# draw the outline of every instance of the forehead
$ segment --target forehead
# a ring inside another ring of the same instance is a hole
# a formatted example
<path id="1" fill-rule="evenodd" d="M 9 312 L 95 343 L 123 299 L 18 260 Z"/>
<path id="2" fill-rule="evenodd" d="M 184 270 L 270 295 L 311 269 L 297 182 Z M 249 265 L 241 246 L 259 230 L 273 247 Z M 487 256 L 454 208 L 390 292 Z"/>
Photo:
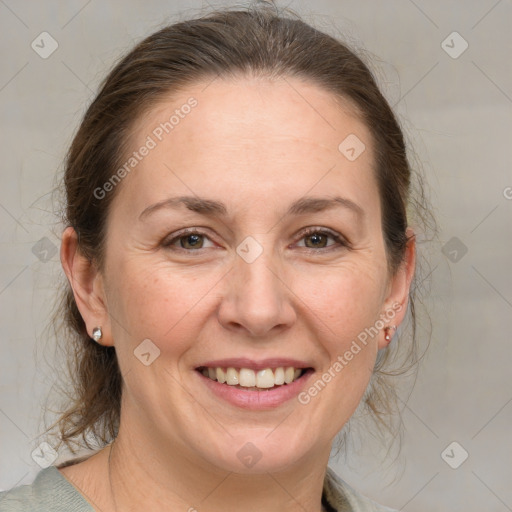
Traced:
<path id="1" fill-rule="evenodd" d="M 160 101 L 137 121 L 128 147 L 136 149 L 146 145 L 152 146 L 125 181 L 136 207 L 140 212 L 149 200 L 159 200 L 174 192 L 204 195 L 204 191 L 237 197 L 261 199 L 263 193 L 272 203 L 274 190 L 282 198 L 288 193 L 300 196 L 315 188 L 314 192 L 331 191 L 333 186 L 339 186 L 362 199 L 374 185 L 372 167 L 372 143 L 369 132 L 349 102 L 338 98 L 314 84 L 290 77 L 274 80 L 247 77 L 235 79 L 212 78 L 189 86 Z M 347 140 L 361 143 L 355 149 L 359 152 L 365 147 L 357 159 L 349 159 L 344 152 Z"/>
<path id="2" fill-rule="evenodd" d="M 161 100 L 136 123 L 133 141 L 142 141 L 147 134 L 152 134 L 157 142 L 186 142 L 188 147 L 197 146 L 214 150 L 221 141 L 225 145 L 231 142 L 248 148 L 260 144 L 263 139 L 267 144 L 265 148 L 274 149 L 281 143 L 295 140 L 315 145 L 337 155 L 338 145 L 352 130 L 358 132 L 362 139 L 369 139 L 369 133 L 357 114 L 355 107 L 348 101 L 338 97 L 310 82 L 291 77 L 275 79 L 239 77 L 231 79 L 212 78 L 196 83 L 176 92 Z"/>

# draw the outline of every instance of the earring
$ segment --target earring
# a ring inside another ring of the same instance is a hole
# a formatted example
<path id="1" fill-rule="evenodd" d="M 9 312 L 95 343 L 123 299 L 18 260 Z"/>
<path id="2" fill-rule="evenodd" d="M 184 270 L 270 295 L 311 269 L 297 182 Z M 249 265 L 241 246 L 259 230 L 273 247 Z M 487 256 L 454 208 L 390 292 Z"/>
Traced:
<path id="1" fill-rule="evenodd" d="M 103 334 L 101 328 L 102 327 L 95 327 L 92 332 L 92 336 L 94 340 L 95 341 L 97 342 L 102 338 Z"/>
<path id="2" fill-rule="evenodd" d="M 390 341 L 391 340 L 391 336 L 389 334 L 389 329 L 393 329 L 396 330 L 397 328 L 397 326 L 393 326 L 388 326 L 384 329 L 385 333 L 385 337 L 386 341 Z"/>

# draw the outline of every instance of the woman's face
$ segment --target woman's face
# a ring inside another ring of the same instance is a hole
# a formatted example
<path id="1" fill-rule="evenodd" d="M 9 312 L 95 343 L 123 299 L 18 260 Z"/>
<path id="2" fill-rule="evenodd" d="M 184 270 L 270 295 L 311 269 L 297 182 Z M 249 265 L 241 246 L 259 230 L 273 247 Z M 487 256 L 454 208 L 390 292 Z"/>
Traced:
<path id="1" fill-rule="evenodd" d="M 115 344 L 124 381 L 121 427 L 168 453 L 182 453 L 192 460 L 237 472 L 278 470 L 320 455 L 327 458 L 332 439 L 354 412 L 370 380 L 378 349 L 384 346 L 384 333 L 367 330 L 384 325 L 378 319 L 391 318 L 388 324 L 397 326 L 404 312 L 396 313 L 396 302 L 407 299 L 403 276 L 392 280 L 387 272 L 378 190 L 373 172 L 372 142 L 367 128 L 328 93 L 311 84 L 290 78 L 274 82 L 245 78 L 238 81 L 218 79 L 191 86 L 141 118 L 131 141 L 136 155 L 120 183 L 109 214 L 104 272 L 99 276 L 106 315 L 93 321 L 103 326 L 105 344 Z M 268 385 L 269 372 L 256 373 L 263 368 L 302 367 L 311 369 L 295 384 L 283 384 L 267 391 L 246 390 L 215 382 L 198 370 L 206 366 L 244 368 L 240 373 L 228 371 L 233 383 L 240 376 L 246 386 L 254 376 L 262 386 Z"/>

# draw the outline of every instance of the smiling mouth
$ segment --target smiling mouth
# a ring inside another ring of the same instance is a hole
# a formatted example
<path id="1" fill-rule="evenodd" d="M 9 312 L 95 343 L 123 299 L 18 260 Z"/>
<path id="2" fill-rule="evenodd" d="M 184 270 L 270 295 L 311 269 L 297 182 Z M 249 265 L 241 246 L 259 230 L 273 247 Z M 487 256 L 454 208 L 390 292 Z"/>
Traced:
<path id="1" fill-rule="evenodd" d="M 218 367 L 208 367 L 202 366 L 195 369 L 206 377 L 219 383 L 246 390 L 255 391 L 267 390 L 284 386 L 296 381 L 301 378 L 307 373 L 311 373 L 313 368 L 278 367 L 274 368 L 267 368 L 257 371 L 247 368 L 236 368 L 230 367 L 226 368 Z"/>

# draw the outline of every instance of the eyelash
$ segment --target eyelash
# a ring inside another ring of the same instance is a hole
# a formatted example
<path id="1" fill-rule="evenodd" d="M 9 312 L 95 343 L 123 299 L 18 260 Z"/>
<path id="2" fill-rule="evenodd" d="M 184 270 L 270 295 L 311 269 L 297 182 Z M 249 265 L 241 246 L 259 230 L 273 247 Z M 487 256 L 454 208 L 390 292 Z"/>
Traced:
<path id="1" fill-rule="evenodd" d="M 334 244 L 319 248 L 303 247 L 308 252 L 312 252 L 316 253 L 342 249 L 343 248 L 350 248 L 349 242 L 337 233 L 326 228 L 314 227 L 306 228 L 301 234 L 299 240 L 315 234 L 326 235 L 334 240 L 338 245 L 336 248 Z M 180 252 L 193 253 L 202 253 L 202 250 L 208 248 L 191 249 L 187 249 L 180 247 L 172 247 L 173 244 L 181 239 L 191 235 L 199 235 L 209 238 L 207 234 L 194 228 L 187 228 L 178 233 L 170 239 L 163 242 L 163 246 L 168 249 Z"/>

